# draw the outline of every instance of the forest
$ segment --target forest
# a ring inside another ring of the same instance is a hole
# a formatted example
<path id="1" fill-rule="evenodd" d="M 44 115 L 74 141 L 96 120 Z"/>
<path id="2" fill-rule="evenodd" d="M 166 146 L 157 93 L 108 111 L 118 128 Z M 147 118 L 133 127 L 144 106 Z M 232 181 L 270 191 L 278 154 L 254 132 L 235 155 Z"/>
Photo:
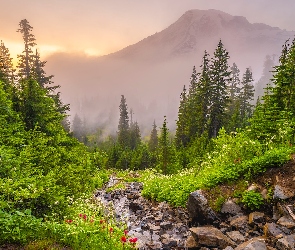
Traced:
<path id="1" fill-rule="evenodd" d="M 45 73 L 46 62 L 41 60 L 40 54 L 36 48 L 36 39 L 33 33 L 33 28 L 25 18 L 19 22 L 18 33 L 23 37 L 24 49 L 18 56 L 18 64 L 14 67 L 9 51 L 2 40 L 0 47 L 0 245 L 13 244 L 31 249 L 44 249 L 54 245 L 58 250 L 65 246 L 74 249 L 119 249 L 136 249 L 136 238 L 125 238 L 126 225 L 117 224 L 115 218 L 105 214 L 103 206 L 93 199 L 93 193 L 107 182 L 112 174 L 120 176 L 128 181 L 139 181 L 143 183 L 142 196 L 154 201 L 165 201 L 176 207 L 185 207 L 188 195 L 199 188 L 212 188 L 221 183 L 233 182 L 243 179 L 249 179 L 266 171 L 268 167 L 279 166 L 290 160 L 290 155 L 295 152 L 294 146 L 295 126 L 295 40 L 283 44 L 279 62 L 271 71 L 272 77 L 265 89 L 264 95 L 254 100 L 255 93 L 251 68 L 241 71 L 236 64 L 229 66 L 228 61 L 230 55 L 222 41 L 216 41 L 217 45 L 212 57 L 205 50 L 200 68 L 193 67 L 192 74 L 187 86 L 183 87 L 180 97 L 176 131 L 169 131 L 165 116 L 159 128 L 155 121 L 151 121 L 151 131 L 149 136 L 142 138 L 139 123 L 135 120 L 123 92 L 118 104 L 120 114 L 117 133 L 102 139 L 100 127 L 95 132 L 83 130 L 83 122 L 77 114 L 70 125 L 68 114 L 70 106 L 62 102 L 59 86 L 54 84 L 52 76 Z M 251 193 L 250 199 L 242 199 L 246 206 L 259 207 L 263 202 L 258 193 Z"/>

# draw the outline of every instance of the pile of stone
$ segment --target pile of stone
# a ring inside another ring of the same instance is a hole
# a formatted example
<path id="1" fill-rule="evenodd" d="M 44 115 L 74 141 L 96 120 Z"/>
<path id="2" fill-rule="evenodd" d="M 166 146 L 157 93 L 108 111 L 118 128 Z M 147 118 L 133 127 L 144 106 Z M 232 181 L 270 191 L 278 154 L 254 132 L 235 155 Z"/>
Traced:
<path id="1" fill-rule="evenodd" d="M 294 193 L 279 186 L 275 186 L 274 199 L 275 202 L 271 216 L 260 211 L 256 211 L 248 213 L 232 200 L 229 200 L 224 203 L 220 213 L 215 213 L 209 205 L 204 193 L 201 189 L 190 194 L 187 207 L 192 225 L 194 225 L 189 229 L 191 233 L 186 242 L 187 249 L 200 249 L 205 250 L 209 249 L 242 250 L 270 250 L 274 249 L 285 250 L 295 250 L 295 220 L 294 211 L 295 207 L 294 202 Z"/>
<path id="2" fill-rule="evenodd" d="M 142 183 L 126 183 L 125 188 L 106 192 L 106 190 L 122 180 L 112 178 L 107 186 L 97 192 L 96 196 L 105 206 L 108 213 L 112 210 L 117 221 L 125 223 L 128 228 L 130 236 L 138 238 L 138 249 L 142 250 L 155 249 L 162 250 L 185 249 L 195 249 L 206 250 L 210 249 L 221 250 L 270 250 L 274 249 L 285 250 L 295 250 L 295 217 L 294 213 L 295 207 L 294 199 L 295 195 L 294 190 L 287 190 L 283 187 L 278 185 L 274 186 L 274 207 L 271 213 L 264 211 L 255 211 L 249 212 L 241 206 L 233 199 L 227 200 L 223 205 L 220 213 L 216 213 L 208 204 L 205 192 L 198 190 L 190 194 L 186 209 L 180 208 L 173 208 L 166 203 L 158 203 L 147 200 L 141 196 Z"/>

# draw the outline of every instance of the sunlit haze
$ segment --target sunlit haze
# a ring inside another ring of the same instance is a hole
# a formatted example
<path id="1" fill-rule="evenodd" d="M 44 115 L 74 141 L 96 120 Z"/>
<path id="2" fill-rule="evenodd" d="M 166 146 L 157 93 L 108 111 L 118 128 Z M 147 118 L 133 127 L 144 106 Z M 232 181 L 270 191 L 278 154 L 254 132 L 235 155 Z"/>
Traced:
<path id="1" fill-rule="evenodd" d="M 199 68 L 204 50 L 208 51 L 211 56 L 220 38 L 231 56 L 228 64 L 237 63 L 242 75 L 246 68 L 251 67 L 256 85 L 261 76 L 265 57 L 269 55 L 277 60 L 282 45 L 289 38 L 293 39 L 295 28 L 295 0 L 139 0 L 114 0 L 110 1 L 98 0 L 52 0 L 48 1 L 32 0 L 1 0 L 0 5 L 1 10 L 0 23 L 0 38 L 9 49 L 16 65 L 17 55 L 23 52 L 23 43 L 21 34 L 17 32 L 19 22 L 23 19 L 27 19 L 32 27 L 42 61 L 47 59 L 46 72 L 54 75 L 54 83 L 59 84 L 63 102 L 71 104 L 71 115 L 78 113 L 81 117 L 97 126 L 106 126 L 113 131 L 117 130 L 118 114 L 118 107 L 121 95 L 125 95 L 129 108 L 133 108 L 134 118 L 149 131 L 154 119 L 159 125 L 163 120 L 163 115 L 167 116 L 169 126 L 175 126 L 180 93 L 184 85 L 188 86 L 193 66 Z"/>

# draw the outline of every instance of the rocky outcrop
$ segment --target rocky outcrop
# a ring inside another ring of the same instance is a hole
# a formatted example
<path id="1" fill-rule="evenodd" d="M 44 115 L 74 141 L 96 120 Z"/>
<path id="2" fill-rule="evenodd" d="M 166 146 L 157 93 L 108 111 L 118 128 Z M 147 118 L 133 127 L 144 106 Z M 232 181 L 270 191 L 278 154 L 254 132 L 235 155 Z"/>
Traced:
<path id="1" fill-rule="evenodd" d="M 192 225 L 205 224 L 210 224 L 214 222 L 214 221 L 218 221 L 218 218 L 216 214 L 213 210 L 208 204 L 208 202 L 203 193 L 202 190 L 197 190 L 189 195 L 188 201 L 187 204 L 187 210 L 191 219 L 191 221 Z"/>
<path id="2" fill-rule="evenodd" d="M 235 246 L 236 244 L 228 237 L 224 235 L 221 231 L 214 227 L 194 227 L 190 229 L 190 230 L 194 239 L 197 244 L 197 246 L 215 247 L 223 249 L 224 248 L 228 246 Z"/>
<path id="3" fill-rule="evenodd" d="M 199 190 L 191 193 L 188 203 L 189 218 L 200 226 L 190 228 L 191 235 L 187 241 L 187 245 L 188 249 L 200 249 L 253 250 L 291 249 L 295 250 L 295 222 L 294 215 L 295 205 L 293 195 L 283 201 L 281 199 L 277 200 L 274 207 L 273 214 L 262 211 L 258 211 L 250 212 L 230 199 L 224 203 L 219 214 L 213 211 L 208 204 L 205 192 Z M 251 191 L 254 187 L 258 189 L 256 185 L 250 185 Z M 205 222 L 207 225 L 202 226 Z M 286 196 L 286 188 L 284 192 Z M 287 206 L 287 203 L 292 204 Z M 217 220 L 221 223 L 216 223 Z M 202 220 L 198 218 L 203 217 Z"/>

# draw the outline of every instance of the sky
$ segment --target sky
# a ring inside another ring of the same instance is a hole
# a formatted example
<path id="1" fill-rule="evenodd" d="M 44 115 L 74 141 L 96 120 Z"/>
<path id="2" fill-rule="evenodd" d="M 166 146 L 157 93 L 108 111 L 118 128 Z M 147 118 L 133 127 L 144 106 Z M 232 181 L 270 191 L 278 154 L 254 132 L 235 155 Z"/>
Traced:
<path id="1" fill-rule="evenodd" d="M 23 50 L 21 34 L 16 32 L 20 20 L 27 19 L 33 28 L 33 33 L 37 40 L 37 46 L 43 58 L 55 52 L 82 53 L 91 56 L 105 55 L 117 51 L 146 37 L 162 30 L 177 20 L 186 11 L 192 9 L 217 9 L 233 15 L 245 16 L 251 23 L 259 22 L 289 30 L 295 30 L 295 17 L 294 13 L 295 5 L 295 0 L 112 0 L 108 1 L 103 0 L 10 0 L 0 0 L 0 38 L 9 49 L 13 58 Z"/>

